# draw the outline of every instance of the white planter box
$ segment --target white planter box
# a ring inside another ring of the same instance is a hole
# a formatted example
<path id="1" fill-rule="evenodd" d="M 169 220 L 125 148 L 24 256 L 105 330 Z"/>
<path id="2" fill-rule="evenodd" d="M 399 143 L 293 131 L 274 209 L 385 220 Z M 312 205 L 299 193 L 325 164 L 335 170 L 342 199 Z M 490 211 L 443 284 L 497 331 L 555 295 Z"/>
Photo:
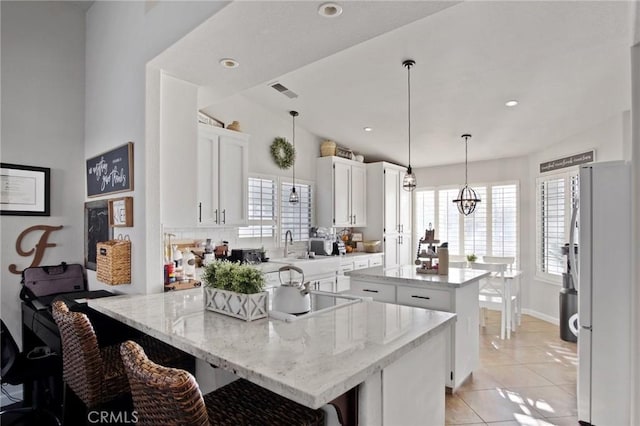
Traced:
<path id="1" fill-rule="evenodd" d="M 244 294 L 208 287 L 204 287 L 205 303 L 205 309 L 248 321 L 264 318 L 268 316 L 268 292 L 264 292 L 252 294 Z"/>

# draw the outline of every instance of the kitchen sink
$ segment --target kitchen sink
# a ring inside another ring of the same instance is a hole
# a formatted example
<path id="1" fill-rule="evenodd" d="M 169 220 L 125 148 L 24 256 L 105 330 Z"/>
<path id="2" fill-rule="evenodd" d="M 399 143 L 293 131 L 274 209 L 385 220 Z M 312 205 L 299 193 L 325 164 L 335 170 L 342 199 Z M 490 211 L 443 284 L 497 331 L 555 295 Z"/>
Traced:
<path id="1" fill-rule="evenodd" d="M 326 312 L 345 307 L 353 304 L 362 302 L 364 300 L 373 300 L 369 298 L 351 295 L 319 291 L 310 291 L 311 301 L 311 309 L 308 313 L 297 315 L 276 311 L 270 309 L 269 314 L 270 318 L 287 322 L 291 322 L 310 317 Z"/>
<path id="2" fill-rule="evenodd" d="M 340 267 L 340 258 L 337 256 L 324 256 L 322 257 L 317 257 L 313 259 L 301 259 L 293 257 L 271 259 L 270 263 L 296 266 L 303 270 L 305 277 L 308 278 L 337 271 Z"/>

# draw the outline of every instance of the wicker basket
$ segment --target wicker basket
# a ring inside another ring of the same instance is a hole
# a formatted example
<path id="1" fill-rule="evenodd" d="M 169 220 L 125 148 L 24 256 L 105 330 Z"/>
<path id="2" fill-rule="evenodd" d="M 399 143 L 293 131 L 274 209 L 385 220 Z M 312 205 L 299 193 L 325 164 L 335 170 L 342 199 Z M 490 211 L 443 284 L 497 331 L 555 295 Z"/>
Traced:
<path id="1" fill-rule="evenodd" d="M 127 237 L 97 243 L 97 277 L 98 281 L 111 285 L 131 284 L 131 243 L 128 236 Z"/>
<path id="2" fill-rule="evenodd" d="M 336 149 L 337 145 L 336 142 L 329 140 L 325 140 L 327 141 L 322 142 L 320 148 L 321 155 L 322 157 L 329 156 L 335 156 L 336 154 Z"/>

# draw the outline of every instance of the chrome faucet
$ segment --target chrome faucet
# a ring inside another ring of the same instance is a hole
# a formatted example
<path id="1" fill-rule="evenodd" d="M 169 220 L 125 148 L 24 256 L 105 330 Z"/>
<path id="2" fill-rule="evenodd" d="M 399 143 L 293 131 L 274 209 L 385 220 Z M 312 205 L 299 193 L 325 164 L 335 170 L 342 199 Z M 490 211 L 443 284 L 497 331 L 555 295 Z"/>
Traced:
<path id="1" fill-rule="evenodd" d="M 292 234 L 291 230 L 287 230 L 285 234 L 285 238 L 284 255 L 285 258 L 288 257 L 289 251 L 289 243 L 293 244 L 293 241 Z M 287 236 L 289 237 L 287 240 Z"/>

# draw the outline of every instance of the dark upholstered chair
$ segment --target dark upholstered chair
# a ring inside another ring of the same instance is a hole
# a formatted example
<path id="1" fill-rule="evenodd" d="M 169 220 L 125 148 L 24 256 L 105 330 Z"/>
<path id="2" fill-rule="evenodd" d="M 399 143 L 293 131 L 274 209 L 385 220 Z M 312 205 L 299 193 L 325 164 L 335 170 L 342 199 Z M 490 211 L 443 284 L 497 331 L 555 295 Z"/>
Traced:
<path id="1" fill-rule="evenodd" d="M 3 321 L 1 321 L 1 384 L 19 385 L 31 382 L 33 386 L 33 406 L 1 410 L 0 416 L 17 414 L 21 414 L 25 416 L 29 415 L 30 422 L 34 424 L 61 424 L 54 413 L 47 408 L 46 400 L 54 401 L 55 397 L 51 393 L 54 388 L 52 372 L 59 368 L 59 357 L 40 348 L 35 349 L 27 354 L 21 353 L 14 339 Z M 2 424 L 10 424 L 3 421 Z"/>
<path id="2" fill-rule="evenodd" d="M 139 425 L 214 425 L 218 426 L 259 425 L 280 425 L 284 426 L 303 425 L 324 425 L 324 411 L 310 409 L 242 379 L 237 380 L 215 391 L 203 396 L 194 377 L 184 370 L 164 367 L 148 359 L 143 349 L 135 342 L 127 341 L 121 345 L 121 353 L 129 381 Z"/>
<path id="3" fill-rule="evenodd" d="M 120 354 L 118 344 L 100 348 L 92 324 L 84 313 L 70 311 L 63 301 L 54 301 L 52 305 L 53 317 L 59 328 L 62 342 L 63 378 L 65 383 L 63 409 L 66 418 L 69 389 L 83 402 L 87 410 L 94 409 L 118 398 L 125 397 L 130 393 L 129 385 Z M 146 336 L 140 339 L 140 343 L 147 349 L 154 360 L 181 367 L 185 367 L 189 357 L 184 353 L 170 346 Z"/>

